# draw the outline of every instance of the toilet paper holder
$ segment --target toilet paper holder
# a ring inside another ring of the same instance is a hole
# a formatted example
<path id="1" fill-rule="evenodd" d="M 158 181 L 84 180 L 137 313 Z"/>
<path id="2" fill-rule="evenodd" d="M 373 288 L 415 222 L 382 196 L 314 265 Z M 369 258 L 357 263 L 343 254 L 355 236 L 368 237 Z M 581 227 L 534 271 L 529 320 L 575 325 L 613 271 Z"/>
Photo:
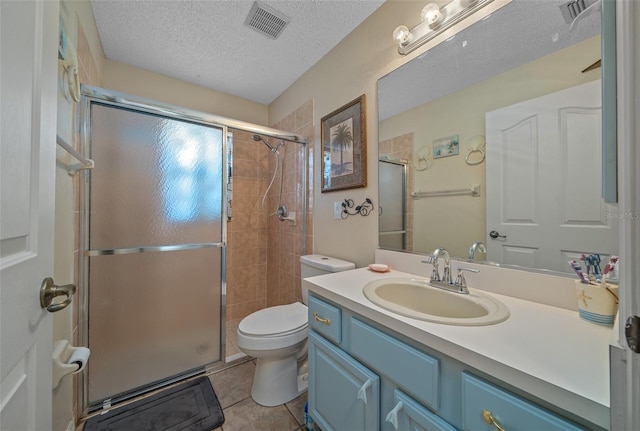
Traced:
<path id="1" fill-rule="evenodd" d="M 68 340 L 64 339 L 56 341 L 52 357 L 53 361 L 52 380 L 53 388 L 57 387 L 64 376 L 71 374 L 78 374 L 84 370 L 90 355 L 90 350 L 85 347 L 75 347 L 70 344 Z"/>

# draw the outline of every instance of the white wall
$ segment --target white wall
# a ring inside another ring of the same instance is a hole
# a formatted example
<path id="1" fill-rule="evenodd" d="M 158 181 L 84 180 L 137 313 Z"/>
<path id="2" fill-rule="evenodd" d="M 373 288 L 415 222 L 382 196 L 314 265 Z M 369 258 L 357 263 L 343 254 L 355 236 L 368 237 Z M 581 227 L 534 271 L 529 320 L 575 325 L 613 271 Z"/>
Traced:
<path id="1" fill-rule="evenodd" d="M 270 122 L 278 121 L 310 98 L 314 100 L 314 116 L 315 136 L 312 145 L 315 154 L 313 186 L 314 190 L 314 252 L 333 256 L 355 262 L 359 268 L 374 261 L 374 252 L 378 243 L 377 205 L 378 201 L 377 154 L 378 131 L 377 122 L 377 99 L 376 84 L 378 79 L 420 53 L 420 49 L 405 58 L 399 54 L 391 36 L 395 27 L 403 23 L 410 27 L 417 24 L 424 1 L 398 1 L 392 0 L 385 3 L 271 104 L 268 109 Z M 320 149 L 321 118 L 363 94 L 366 94 L 367 174 L 367 187 L 321 194 Z M 333 220 L 333 203 L 350 197 L 358 204 L 368 197 L 373 200 L 376 209 L 369 217 L 353 216 L 345 220 Z"/>
<path id="2" fill-rule="evenodd" d="M 105 59 L 103 71 L 104 76 L 103 83 L 104 88 L 163 102 L 199 111 L 266 126 L 268 122 L 268 110 L 266 105 L 223 93 L 190 83 L 111 60 Z"/>

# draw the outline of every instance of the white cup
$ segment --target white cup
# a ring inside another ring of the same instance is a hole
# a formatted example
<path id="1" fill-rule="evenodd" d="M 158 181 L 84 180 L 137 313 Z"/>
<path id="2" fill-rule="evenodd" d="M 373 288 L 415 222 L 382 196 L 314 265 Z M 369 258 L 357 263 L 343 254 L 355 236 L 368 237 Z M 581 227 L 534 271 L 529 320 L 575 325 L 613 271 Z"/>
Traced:
<path id="1" fill-rule="evenodd" d="M 575 280 L 579 314 L 582 319 L 595 323 L 605 325 L 612 325 L 614 321 L 618 306 L 618 302 L 617 295 L 618 287 L 613 285 L 589 284 L 583 283 L 579 280 Z"/>

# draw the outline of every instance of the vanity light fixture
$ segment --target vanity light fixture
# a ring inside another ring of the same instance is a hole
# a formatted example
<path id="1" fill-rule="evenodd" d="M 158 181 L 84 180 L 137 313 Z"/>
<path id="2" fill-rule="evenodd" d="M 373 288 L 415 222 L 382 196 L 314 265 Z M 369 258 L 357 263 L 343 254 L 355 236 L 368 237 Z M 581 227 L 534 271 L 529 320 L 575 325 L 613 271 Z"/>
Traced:
<path id="1" fill-rule="evenodd" d="M 434 3 L 427 4 L 421 11 L 421 22 L 410 30 L 405 25 L 401 25 L 396 28 L 393 33 L 393 39 L 398 45 L 398 52 L 402 55 L 406 55 L 436 37 L 481 9 L 495 1 L 503 5 L 512 1 L 496 0 L 453 0 L 441 7 Z"/>

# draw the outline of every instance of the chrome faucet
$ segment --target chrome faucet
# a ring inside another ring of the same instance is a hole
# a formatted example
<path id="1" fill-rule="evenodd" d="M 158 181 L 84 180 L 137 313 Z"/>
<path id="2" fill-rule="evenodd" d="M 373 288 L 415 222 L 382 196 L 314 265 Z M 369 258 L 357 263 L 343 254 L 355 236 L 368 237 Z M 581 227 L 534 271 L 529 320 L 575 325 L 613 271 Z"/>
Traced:
<path id="1" fill-rule="evenodd" d="M 480 271 L 472 268 L 458 268 L 458 275 L 454 284 L 451 280 L 451 263 L 448 251 L 444 248 L 440 247 L 435 250 L 430 256 L 427 256 L 426 260 L 420 261 L 423 263 L 433 263 L 433 269 L 430 280 L 429 285 L 435 287 L 458 293 L 469 294 L 465 277 L 464 276 L 463 271 L 467 271 L 476 273 Z M 444 257 L 445 261 L 444 269 L 442 279 L 440 276 L 438 262 L 439 257 Z"/>
<path id="2" fill-rule="evenodd" d="M 445 248 L 440 247 L 435 250 L 432 254 L 433 271 L 431 277 L 431 281 L 434 282 L 451 283 L 450 266 L 450 258 L 449 254 Z M 438 261 L 440 256 L 444 256 L 445 262 L 442 279 L 440 276 L 439 271 Z"/>
<path id="3" fill-rule="evenodd" d="M 474 260 L 475 256 L 476 250 L 482 253 L 487 253 L 486 245 L 482 242 L 476 242 L 470 247 L 469 252 L 469 260 Z"/>
<path id="4" fill-rule="evenodd" d="M 468 294 L 469 292 L 466 281 L 463 271 L 467 271 L 475 273 L 479 273 L 480 271 L 476 269 L 471 268 L 467 268 L 459 267 L 458 270 L 458 274 L 456 279 L 454 285 L 459 293 L 463 293 Z"/>

